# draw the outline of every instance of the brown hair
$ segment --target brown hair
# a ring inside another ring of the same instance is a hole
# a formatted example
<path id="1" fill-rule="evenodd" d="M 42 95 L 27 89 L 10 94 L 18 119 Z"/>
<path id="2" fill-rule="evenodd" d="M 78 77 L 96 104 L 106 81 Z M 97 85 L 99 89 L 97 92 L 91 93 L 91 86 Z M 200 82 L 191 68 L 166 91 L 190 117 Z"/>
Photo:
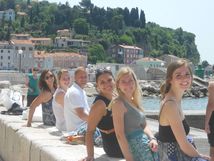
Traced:
<path id="1" fill-rule="evenodd" d="M 52 92 L 51 91 L 51 88 L 50 90 L 45 80 L 46 73 L 47 74 L 49 71 L 53 74 L 54 78 L 53 86 L 56 90 L 57 86 L 57 81 L 55 76 L 54 73 L 47 69 L 46 69 L 42 71 L 39 81 L 39 86 L 40 90 L 45 91 L 43 90 L 48 91 Z"/>
<path id="2" fill-rule="evenodd" d="M 180 59 L 176 61 L 169 64 L 168 68 L 167 66 L 167 71 L 165 81 L 162 83 L 160 88 L 161 98 L 164 99 L 165 95 L 166 94 L 168 93 L 171 87 L 170 81 L 171 81 L 174 71 L 179 68 L 183 66 L 189 67 L 188 68 L 192 78 L 193 76 L 192 71 L 190 67 L 189 61 L 188 61 L 184 59 Z"/>

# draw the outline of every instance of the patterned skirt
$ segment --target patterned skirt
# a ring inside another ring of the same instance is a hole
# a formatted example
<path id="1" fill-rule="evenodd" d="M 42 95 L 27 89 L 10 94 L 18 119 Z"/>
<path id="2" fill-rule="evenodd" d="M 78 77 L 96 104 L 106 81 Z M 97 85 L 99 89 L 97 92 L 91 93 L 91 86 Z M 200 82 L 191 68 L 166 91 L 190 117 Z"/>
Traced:
<path id="1" fill-rule="evenodd" d="M 168 143 L 159 142 L 158 149 L 159 149 L 158 153 L 159 155 L 160 161 L 206 161 L 206 160 L 201 158 L 195 157 L 191 157 L 187 155 L 181 150 L 179 146 L 176 142 L 172 142 Z M 195 146 L 193 142 L 193 139 L 189 137 L 187 138 L 189 142 Z"/>
<path id="2" fill-rule="evenodd" d="M 70 136 L 74 136 L 79 135 L 85 136 L 87 131 L 87 124 L 86 122 L 84 123 L 77 128 L 76 130 L 68 132 L 69 137 Z M 101 134 L 98 128 L 96 128 L 94 132 L 94 133 L 93 137 L 95 146 L 102 147 L 103 143 L 102 144 L 102 139 Z"/>
<path id="3" fill-rule="evenodd" d="M 152 152 L 148 144 L 149 143 L 149 139 L 148 139 L 147 135 L 144 134 L 142 130 L 138 130 L 131 133 L 126 136 L 127 138 L 130 150 L 133 156 L 135 161 L 159 161 L 158 156 L 158 154 L 154 152 Z"/>

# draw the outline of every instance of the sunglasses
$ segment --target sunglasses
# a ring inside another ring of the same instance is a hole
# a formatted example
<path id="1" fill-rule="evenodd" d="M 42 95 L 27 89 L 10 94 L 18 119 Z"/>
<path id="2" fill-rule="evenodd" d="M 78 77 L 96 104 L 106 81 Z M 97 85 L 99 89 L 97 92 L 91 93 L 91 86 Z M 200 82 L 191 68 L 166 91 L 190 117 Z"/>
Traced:
<path id="1" fill-rule="evenodd" d="M 102 75 L 102 73 L 111 72 L 111 69 L 107 67 L 108 68 L 101 68 L 97 69 L 95 73 L 97 74 L 101 73 Z"/>
<path id="2" fill-rule="evenodd" d="M 113 75 L 110 68 L 99 68 L 101 69 L 97 69 L 95 73 L 95 79 L 97 80 L 100 75 L 104 74 L 108 74 Z"/>
<path id="3" fill-rule="evenodd" d="M 50 76 L 45 76 L 45 80 L 49 80 L 47 79 L 52 78 L 54 77 L 53 74 L 48 75 Z"/>

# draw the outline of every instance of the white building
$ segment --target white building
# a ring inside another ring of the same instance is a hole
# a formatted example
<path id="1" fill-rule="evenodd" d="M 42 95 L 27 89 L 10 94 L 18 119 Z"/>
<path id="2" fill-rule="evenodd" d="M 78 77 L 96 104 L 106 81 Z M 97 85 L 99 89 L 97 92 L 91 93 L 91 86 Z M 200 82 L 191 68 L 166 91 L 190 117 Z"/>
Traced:
<path id="1" fill-rule="evenodd" d="M 12 39 L 11 42 L 12 46 L 13 44 L 14 52 L 14 62 L 17 68 L 22 71 L 26 72 L 34 66 L 33 61 L 34 63 L 33 59 L 34 45 L 30 40 L 20 40 Z"/>
<path id="2" fill-rule="evenodd" d="M 13 46 L 7 41 L 0 41 L 0 70 L 12 70 L 16 68 L 17 66 L 15 62 L 15 60 L 14 55 L 15 57 Z"/>
<path id="3" fill-rule="evenodd" d="M 12 9 L 7 9 L 9 10 L 1 11 L 0 12 L 0 19 L 1 21 L 4 17 L 4 20 L 8 21 L 12 20 L 10 21 L 14 21 L 15 19 L 15 11 Z"/>
<path id="4" fill-rule="evenodd" d="M 69 39 L 68 37 L 56 37 L 55 40 L 55 47 L 62 48 L 67 48 L 68 47 L 67 42 Z"/>

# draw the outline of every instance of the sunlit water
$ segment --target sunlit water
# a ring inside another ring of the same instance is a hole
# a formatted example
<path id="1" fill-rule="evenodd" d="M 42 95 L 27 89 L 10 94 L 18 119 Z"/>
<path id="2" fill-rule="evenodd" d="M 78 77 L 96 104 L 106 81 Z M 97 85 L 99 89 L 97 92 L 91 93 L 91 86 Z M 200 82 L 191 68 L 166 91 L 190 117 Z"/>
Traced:
<path id="1" fill-rule="evenodd" d="M 207 105 L 208 98 L 206 97 L 202 98 L 184 98 L 182 101 L 182 108 L 185 110 L 205 110 Z M 160 99 L 156 98 L 146 98 L 144 97 L 142 101 L 143 108 L 146 110 L 159 110 L 160 104 Z M 89 97 L 88 99 L 90 106 L 91 104 L 92 103 L 94 99 L 93 97 Z"/>

